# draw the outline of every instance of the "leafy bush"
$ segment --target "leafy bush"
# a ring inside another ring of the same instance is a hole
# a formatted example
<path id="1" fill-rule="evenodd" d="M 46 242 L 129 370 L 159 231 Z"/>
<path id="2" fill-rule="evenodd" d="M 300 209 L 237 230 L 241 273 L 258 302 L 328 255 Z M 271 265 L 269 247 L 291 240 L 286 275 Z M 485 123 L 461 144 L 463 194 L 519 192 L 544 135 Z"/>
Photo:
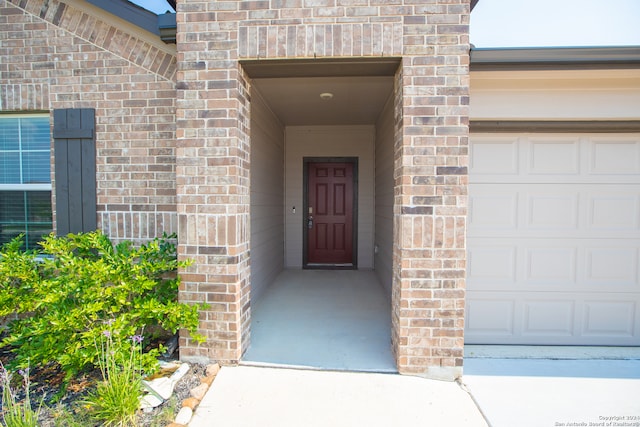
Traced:
<path id="1" fill-rule="evenodd" d="M 11 365 L 24 368 L 28 363 L 37 364 L 57 363 L 70 378 L 84 368 L 98 365 L 100 352 L 96 345 L 107 327 L 114 333 L 113 340 L 126 343 L 128 337 L 159 329 L 173 333 L 182 328 L 188 329 L 195 339 L 203 340 L 196 332 L 200 306 L 183 304 L 177 301 L 179 278 L 176 273 L 177 268 L 188 264 L 177 261 L 173 236 L 163 236 L 137 248 L 129 242 L 123 242 L 114 247 L 108 237 L 97 231 L 62 237 L 48 236 L 41 244 L 42 252 L 21 250 L 21 237 L 9 242 L 0 249 L 0 316 L 10 319 L 16 317 L 8 323 L 8 333 L 0 345 L 9 347 L 16 357 Z M 154 369 L 160 349 L 156 347 L 144 354 L 142 365 L 147 370 Z M 121 345 L 118 350 L 128 354 L 130 348 Z M 146 344 L 150 338 L 147 333 Z"/>

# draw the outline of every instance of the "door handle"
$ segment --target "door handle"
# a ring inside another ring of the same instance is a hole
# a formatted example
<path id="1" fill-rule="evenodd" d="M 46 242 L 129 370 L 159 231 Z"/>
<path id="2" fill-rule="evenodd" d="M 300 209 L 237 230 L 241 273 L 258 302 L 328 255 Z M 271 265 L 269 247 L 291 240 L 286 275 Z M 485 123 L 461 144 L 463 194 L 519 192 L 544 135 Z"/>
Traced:
<path id="1" fill-rule="evenodd" d="M 307 220 L 307 226 L 310 230 L 313 226 L 313 218 L 310 214 Z"/>

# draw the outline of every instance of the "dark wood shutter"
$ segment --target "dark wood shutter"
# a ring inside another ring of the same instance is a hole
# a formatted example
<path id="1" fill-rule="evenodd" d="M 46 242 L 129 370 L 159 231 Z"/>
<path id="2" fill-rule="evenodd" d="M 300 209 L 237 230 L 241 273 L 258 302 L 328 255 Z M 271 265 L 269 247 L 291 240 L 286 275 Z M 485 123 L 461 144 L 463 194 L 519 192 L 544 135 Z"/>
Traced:
<path id="1" fill-rule="evenodd" d="M 54 126 L 53 130 L 55 169 L 56 211 L 57 234 L 62 236 L 71 233 L 95 231 L 97 224 L 96 175 L 95 124 L 95 109 L 60 109 L 54 110 Z"/>

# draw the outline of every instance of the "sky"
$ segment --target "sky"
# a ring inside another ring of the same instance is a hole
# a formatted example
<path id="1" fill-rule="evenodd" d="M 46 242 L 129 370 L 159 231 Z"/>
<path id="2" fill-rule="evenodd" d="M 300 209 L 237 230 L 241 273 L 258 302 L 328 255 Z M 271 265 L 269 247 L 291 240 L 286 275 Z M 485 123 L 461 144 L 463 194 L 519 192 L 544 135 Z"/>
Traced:
<path id="1" fill-rule="evenodd" d="M 506 47 L 571 46 L 614 46 L 633 45 L 640 46 L 640 0 L 480 0 L 471 15 L 470 35 L 471 43 L 476 47 Z M 171 9 L 165 0 L 129 0 L 156 13 L 163 13 Z"/>
<path id="2" fill-rule="evenodd" d="M 470 36 L 471 43 L 478 47 L 596 46 L 640 45 L 640 0 L 480 0 L 471 15 Z"/>

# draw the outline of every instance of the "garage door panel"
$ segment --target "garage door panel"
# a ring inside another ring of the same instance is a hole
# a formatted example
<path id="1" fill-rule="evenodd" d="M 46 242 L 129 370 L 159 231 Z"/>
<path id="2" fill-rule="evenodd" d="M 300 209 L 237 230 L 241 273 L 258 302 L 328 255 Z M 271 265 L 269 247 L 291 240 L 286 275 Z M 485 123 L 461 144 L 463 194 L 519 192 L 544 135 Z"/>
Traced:
<path id="1" fill-rule="evenodd" d="M 636 319 L 638 315 L 636 302 L 627 300 L 621 298 L 618 300 L 611 300 L 607 301 L 595 300 L 589 300 L 584 302 L 584 327 L 582 335 L 586 337 L 621 337 L 632 338 L 637 335 L 637 330 Z"/>
<path id="2" fill-rule="evenodd" d="M 528 147 L 529 151 L 528 156 L 529 160 L 527 173 L 531 175 L 578 175 L 580 172 L 579 162 L 580 154 L 578 138 L 568 138 L 556 137 L 554 138 L 530 138 L 528 142 Z"/>
<path id="3" fill-rule="evenodd" d="M 635 180 L 640 172 L 640 137 L 635 137 L 627 138 L 609 138 L 595 137 L 590 140 L 590 150 L 589 173 L 597 175 L 601 174 L 610 175 L 627 175 Z"/>
<path id="4" fill-rule="evenodd" d="M 468 238 L 468 259 L 467 280 L 469 289 L 488 290 L 500 290 L 518 292 L 527 291 L 572 292 L 581 291 L 607 293 L 612 292 L 640 292 L 640 250 L 636 240 L 575 239 L 494 238 Z"/>
<path id="5" fill-rule="evenodd" d="M 517 137 L 499 137 L 483 138 L 481 137 L 474 139 L 474 147 L 471 153 L 470 160 L 470 168 L 477 176 L 488 175 L 517 175 L 519 172 L 519 146 Z"/>
<path id="6" fill-rule="evenodd" d="M 475 238 L 471 237 L 467 239 L 468 251 L 467 285 L 469 290 L 494 291 L 500 290 L 504 292 L 503 296 L 511 297 L 520 292 L 554 292 L 567 290 L 574 291 L 577 287 L 577 272 L 581 267 L 583 253 L 578 246 L 569 244 L 565 239 L 510 238 Z"/>
<path id="7" fill-rule="evenodd" d="M 590 247 L 585 249 L 586 263 L 586 271 L 585 284 L 589 286 L 596 286 L 601 287 L 603 291 L 614 290 L 619 290 L 622 288 L 629 288 L 625 290 L 640 292 L 639 269 L 639 250 L 635 247 Z"/>
<path id="8" fill-rule="evenodd" d="M 467 299 L 467 308 L 466 312 L 467 322 L 467 333 L 472 336 L 498 336 L 504 339 L 515 335 L 514 319 L 515 309 L 515 300 L 510 300 L 499 294 L 493 294 L 494 298 L 489 294 L 485 294 L 478 298 L 471 297 Z"/>
<path id="9" fill-rule="evenodd" d="M 588 201 L 587 212 L 587 225 L 590 230 L 619 231 L 633 233 L 637 233 L 640 228 L 640 186 L 626 185 L 624 191 L 620 191 L 619 186 L 605 186 L 596 190 L 586 190 L 586 196 Z"/>
<path id="10" fill-rule="evenodd" d="M 533 186 L 525 199 L 526 206 L 525 213 L 526 211 L 525 227 L 532 231 L 569 230 L 576 230 L 578 227 L 578 205 L 579 195 L 572 191 L 553 188 L 545 188 L 541 189 L 540 186 Z"/>
<path id="11" fill-rule="evenodd" d="M 483 135 L 478 142 L 472 135 L 469 198 L 466 339 L 468 343 L 574 345 L 640 345 L 640 225 L 640 135 L 500 135 Z"/>
<path id="12" fill-rule="evenodd" d="M 611 238 L 640 238 L 640 184 L 634 184 L 512 184 L 493 184 L 485 183 L 469 185 L 469 210 L 468 235 L 475 237 L 513 236 L 542 238 L 547 237 Z"/>
<path id="13" fill-rule="evenodd" d="M 526 300 L 523 304 L 523 336 L 528 336 L 532 337 L 539 336 L 561 336 L 570 337 L 574 335 L 575 323 L 575 302 L 572 300 L 561 299 L 556 301 L 550 300 Z"/>
<path id="14" fill-rule="evenodd" d="M 490 232 L 498 230 L 505 231 L 515 231 L 517 227 L 518 205 L 518 192 L 515 187 L 495 188 L 476 186 L 474 194 L 469 200 L 469 227 L 480 231 Z"/>
<path id="15" fill-rule="evenodd" d="M 470 152 L 469 172 L 472 183 L 492 183 L 503 182 L 507 176 L 511 183 L 527 182 L 550 183 L 558 182 L 558 176 L 565 183 L 599 183 L 602 175 L 607 175 L 607 182 L 638 183 L 637 177 L 640 172 L 640 135 L 614 135 L 610 136 L 584 135 L 573 137 L 554 136 L 534 137 L 525 135 L 517 136 L 474 136 Z"/>
<path id="16" fill-rule="evenodd" d="M 481 292 L 469 291 L 467 298 L 467 309 L 465 343 L 470 344 L 559 345 L 638 345 L 638 330 L 640 326 L 640 317 L 636 295 L 628 293 L 616 294 L 607 296 L 586 294 L 584 298 L 576 298 L 575 294 L 564 292 L 551 295 L 536 293 L 514 294 L 512 299 L 499 292 Z"/>
<path id="17" fill-rule="evenodd" d="M 481 246 L 475 246 L 468 251 L 468 277 L 473 278 L 474 282 L 479 283 L 489 284 L 494 287 L 509 287 L 516 279 L 516 259 L 517 247 L 514 245 L 506 246 L 493 246 L 490 244 Z"/>
<path id="18" fill-rule="evenodd" d="M 574 286 L 576 282 L 577 260 L 577 248 L 573 247 L 528 247 L 525 251 L 526 255 L 524 273 L 524 282 L 530 285 L 542 285 L 555 288 L 559 287 Z"/>

